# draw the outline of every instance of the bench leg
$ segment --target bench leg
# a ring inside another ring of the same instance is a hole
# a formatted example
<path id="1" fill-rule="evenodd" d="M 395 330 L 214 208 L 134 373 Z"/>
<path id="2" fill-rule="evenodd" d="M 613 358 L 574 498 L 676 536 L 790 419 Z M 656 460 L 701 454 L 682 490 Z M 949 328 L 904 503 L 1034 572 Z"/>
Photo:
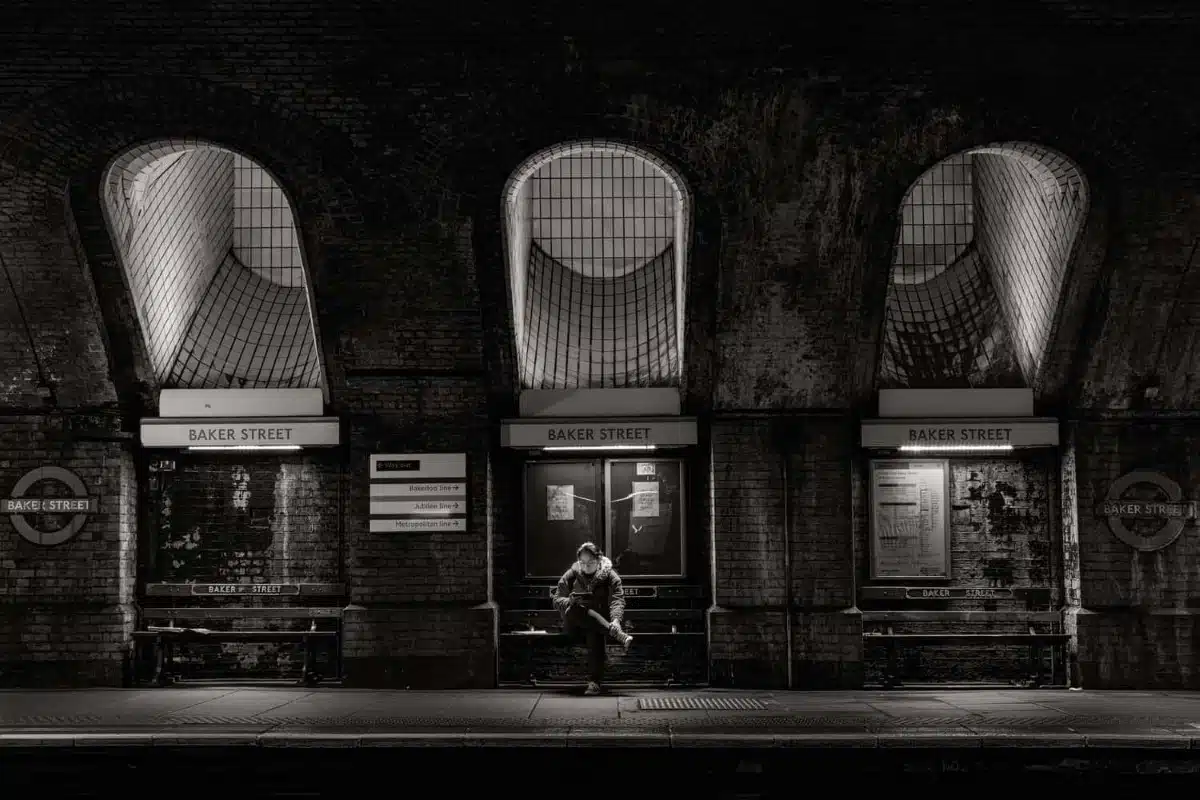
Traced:
<path id="1" fill-rule="evenodd" d="M 169 644 L 161 634 L 153 640 L 153 648 L 155 665 L 151 683 L 156 686 L 165 686 L 169 681 L 169 657 L 168 650 Z"/>
<path id="2" fill-rule="evenodd" d="M 885 688 L 895 688 L 901 685 L 898 663 L 898 655 L 896 645 L 894 641 L 889 640 L 886 644 L 886 672 L 884 680 L 884 684 Z"/>
<path id="3" fill-rule="evenodd" d="M 306 636 L 303 640 L 302 645 L 304 649 L 303 665 L 299 685 L 312 686 L 320 682 L 320 677 L 316 670 L 316 655 L 314 643 L 311 638 Z"/>
<path id="4" fill-rule="evenodd" d="M 1041 684 L 1042 660 L 1041 645 L 1037 643 L 1032 643 L 1029 648 L 1029 668 L 1028 666 L 1030 688 L 1039 688 Z"/>

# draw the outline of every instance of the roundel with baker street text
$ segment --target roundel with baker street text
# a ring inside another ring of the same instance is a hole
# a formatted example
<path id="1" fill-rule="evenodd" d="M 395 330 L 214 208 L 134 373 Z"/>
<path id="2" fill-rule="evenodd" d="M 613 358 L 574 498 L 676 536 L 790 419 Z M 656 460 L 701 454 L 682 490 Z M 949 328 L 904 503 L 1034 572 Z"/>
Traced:
<path id="1" fill-rule="evenodd" d="M 1105 519 L 1112 533 L 1121 541 L 1138 551 L 1151 552 L 1163 549 L 1173 543 L 1189 524 L 1194 524 L 1198 514 L 1196 501 L 1185 499 L 1180 484 L 1160 473 L 1146 470 L 1135 470 L 1120 477 L 1111 484 L 1097 514 Z"/>
<path id="2" fill-rule="evenodd" d="M 88 495 L 84 481 L 74 472 L 58 466 L 44 466 L 31 470 L 19 478 L 6 497 L 0 500 L 0 510 L 7 516 L 19 536 L 33 544 L 43 546 L 55 546 L 69 541 L 81 531 L 89 518 L 98 509 L 98 499 Z"/>

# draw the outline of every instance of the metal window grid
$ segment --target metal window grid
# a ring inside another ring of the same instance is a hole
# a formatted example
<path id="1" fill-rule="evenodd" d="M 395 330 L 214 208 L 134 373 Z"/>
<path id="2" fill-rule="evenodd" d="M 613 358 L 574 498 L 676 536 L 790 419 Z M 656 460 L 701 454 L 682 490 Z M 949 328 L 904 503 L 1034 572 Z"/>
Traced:
<path id="1" fill-rule="evenodd" d="M 526 388 L 616 388 L 678 385 L 680 375 L 678 304 L 679 251 L 676 245 L 681 198 L 678 183 L 657 164 L 631 150 L 608 147 L 569 149 L 544 161 L 511 193 L 517 200 L 507 222 L 526 228 L 509 234 L 527 238 L 527 248 L 510 268 L 524 270 L 523 306 L 513 309 L 521 324 L 521 380 Z"/>
<path id="2" fill-rule="evenodd" d="M 880 374 L 882 384 L 905 386 L 1004 385 L 1033 382 L 1048 340 L 1069 261 L 1087 209 L 1086 186 L 1079 171 L 1062 155 L 1021 142 L 990 146 L 948 158 L 920 177 L 903 202 L 888 298 Z"/>
<path id="3" fill-rule="evenodd" d="M 126 273 L 157 376 L 167 387 L 320 387 L 322 378 L 298 234 L 289 200 L 272 176 L 253 160 L 219 147 L 189 140 L 172 140 L 139 147 L 119 158 L 110 169 L 104 195 L 112 235 Z"/>

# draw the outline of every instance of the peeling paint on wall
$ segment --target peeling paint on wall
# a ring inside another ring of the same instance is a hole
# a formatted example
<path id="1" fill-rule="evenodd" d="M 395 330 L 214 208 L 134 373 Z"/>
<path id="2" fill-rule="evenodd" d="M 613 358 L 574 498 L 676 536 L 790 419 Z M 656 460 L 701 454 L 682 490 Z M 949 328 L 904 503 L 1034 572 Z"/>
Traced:
<path id="1" fill-rule="evenodd" d="M 232 498 L 233 508 L 243 511 L 247 511 L 249 506 L 250 494 L 249 485 L 250 475 L 243 467 L 235 466 L 232 471 L 232 479 L 234 487 Z"/>

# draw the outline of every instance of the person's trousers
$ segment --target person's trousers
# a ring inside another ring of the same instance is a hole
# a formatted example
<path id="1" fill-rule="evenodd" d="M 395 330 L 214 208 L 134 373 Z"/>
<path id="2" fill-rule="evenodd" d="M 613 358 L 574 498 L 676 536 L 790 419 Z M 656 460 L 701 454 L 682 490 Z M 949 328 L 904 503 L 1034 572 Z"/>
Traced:
<path id="1" fill-rule="evenodd" d="M 564 623 L 565 632 L 575 638 L 583 638 L 586 642 L 588 653 L 588 679 L 597 683 L 602 682 L 606 662 L 605 642 L 610 630 L 610 623 L 599 612 L 576 605 L 567 610 Z"/>

